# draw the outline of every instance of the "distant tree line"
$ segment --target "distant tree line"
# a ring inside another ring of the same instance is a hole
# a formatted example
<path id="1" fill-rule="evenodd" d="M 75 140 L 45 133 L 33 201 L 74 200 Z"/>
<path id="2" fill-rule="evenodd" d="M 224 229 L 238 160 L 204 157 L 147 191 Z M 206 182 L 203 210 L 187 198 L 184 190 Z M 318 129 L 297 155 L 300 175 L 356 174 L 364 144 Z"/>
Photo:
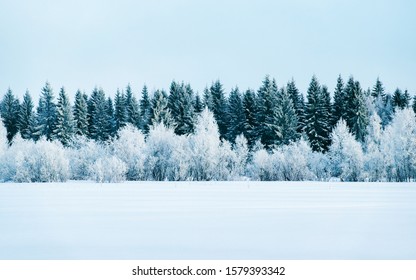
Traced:
<path id="1" fill-rule="evenodd" d="M 312 179 L 324 180 L 336 177 L 346 181 L 369 180 L 407 181 L 416 178 L 416 160 L 414 160 L 416 127 L 414 127 L 416 100 L 414 97 L 411 105 L 411 98 L 407 90 L 396 89 L 393 94 L 388 94 L 379 78 L 371 89 L 364 90 L 352 76 L 345 83 L 339 75 L 333 95 L 325 85 L 321 85 L 315 76 L 312 77 L 305 97 L 298 89 L 293 79 L 284 86 L 279 88 L 275 80 L 266 75 L 257 91 L 249 89 L 242 92 L 235 86 L 227 95 L 220 81 L 215 81 L 209 88 L 205 88 L 201 97 L 189 84 L 173 81 L 168 91 L 156 90 L 150 94 L 145 85 L 138 99 L 129 85 L 124 90 L 117 90 L 114 99 L 107 97 L 101 88 L 94 88 L 90 96 L 78 90 L 72 105 L 63 86 L 56 97 L 48 81 L 41 90 L 38 106 L 35 108 L 30 93 L 26 92 L 21 103 L 9 88 L 0 103 L 1 115 L 9 147 L 3 149 L 4 154 L 15 157 L 15 166 L 3 166 L 3 180 L 47 181 L 51 179 L 35 179 L 27 175 L 34 171 L 26 165 L 37 160 L 26 158 L 23 155 L 19 158 L 14 146 L 19 146 L 23 150 L 29 145 L 34 149 L 60 142 L 61 147 L 79 152 L 87 146 L 93 150 L 100 150 L 107 157 L 101 158 L 98 152 L 84 161 L 84 168 L 74 168 L 76 157 L 69 161 L 72 173 L 64 178 L 86 179 L 93 177 L 99 181 L 104 179 L 104 167 L 113 165 L 118 172 L 114 177 L 128 180 L 224 180 L 246 177 L 259 180 L 305 180 Z M 179 156 L 187 158 L 183 153 L 192 154 L 188 162 L 169 162 L 169 157 Z M 218 160 L 215 167 L 204 158 L 204 150 L 201 145 L 210 151 L 211 155 L 205 154 Z M 408 127 L 399 124 L 396 115 L 400 115 Z M 202 135 L 215 144 L 203 144 Z M 238 159 L 238 153 L 244 155 L 244 159 Z M 162 136 L 172 138 L 164 140 L 158 138 Z M 117 152 L 109 146 L 119 147 Z M 23 172 L 25 167 L 33 171 Z M 18 164 L 24 165 L 19 172 Z M 210 124 L 210 113 L 214 124 Z M 197 167 L 205 161 L 207 165 Z M 139 145 L 142 151 L 135 150 Z"/>

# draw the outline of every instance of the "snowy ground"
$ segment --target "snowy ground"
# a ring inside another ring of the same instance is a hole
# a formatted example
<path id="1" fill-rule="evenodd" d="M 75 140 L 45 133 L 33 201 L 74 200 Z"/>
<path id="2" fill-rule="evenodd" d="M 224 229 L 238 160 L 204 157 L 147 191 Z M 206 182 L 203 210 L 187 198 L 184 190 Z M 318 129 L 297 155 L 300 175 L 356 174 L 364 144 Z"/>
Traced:
<path id="1" fill-rule="evenodd" d="M 416 184 L 369 183 L 265 182 L 132 182 L 120 184 L 100 184 L 85 182 L 70 182 L 61 184 L 0 184 L 0 259 L 416 259 Z"/>

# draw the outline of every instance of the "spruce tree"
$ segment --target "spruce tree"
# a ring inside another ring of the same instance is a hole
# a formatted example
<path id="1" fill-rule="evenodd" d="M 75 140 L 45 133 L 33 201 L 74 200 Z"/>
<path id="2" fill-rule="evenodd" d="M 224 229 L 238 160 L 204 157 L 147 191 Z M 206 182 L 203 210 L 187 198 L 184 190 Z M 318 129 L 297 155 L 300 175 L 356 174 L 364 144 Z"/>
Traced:
<path id="1" fill-rule="evenodd" d="M 165 91 L 163 90 L 156 90 L 153 97 L 151 101 L 152 106 L 151 109 L 150 119 L 151 119 L 150 125 L 152 126 L 156 126 L 158 124 L 162 124 L 170 128 L 175 128 L 175 123 L 171 114 L 170 110 L 168 106 L 168 97 Z"/>
<path id="2" fill-rule="evenodd" d="M 243 132 L 245 137 L 247 140 L 250 150 L 254 144 L 259 138 L 258 133 L 258 124 L 257 119 L 258 121 L 257 114 L 256 97 L 254 91 L 249 89 L 245 93 L 243 99 L 244 123 L 244 128 Z"/>
<path id="3" fill-rule="evenodd" d="M 281 138 L 281 128 L 278 119 L 279 114 L 282 114 L 282 112 L 278 112 L 282 109 L 278 106 L 278 99 L 277 101 L 278 92 L 276 82 L 273 78 L 272 82 L 267 75 L 261 87 L 258 92 L 257 104 L 258 108 L 258 121 L 257 119 L 258 125 L 259 134 L 261 137 L 261 142 L 267 149 L 271 149 L 274 145 L 278 144 L 279 138 Z"/>
<path id="4" fill-rule="evenodd" d="M 88 109 L 86 95 L 82 94 L 80 90 L 79 89 L 76 93 L 75 98 L 75 103 L 73 108 L 74 124 L 74 131 L 76 135 L 88 135 Z"/>
<path id="5" fill-rule="evenodd" d="M 19 129 L 21 134 L 22 139 L 32 139 L 32 134 L 34 133 L 35 125 L 35 117 L 33 109 L 34 109 L 34 105 L 31 97 L 28 90 L 27 90 L 23 98 L 23 102 L 20 106 L 19 125 Z"/>
<path id="6" fill-rule="evenodd" d="M 337 84 L 334 93 L 334 100 L 332 114 L 332 119 L 331 126 L 333 127 L 338 123 L 341 118 L 345 120 L 346 120 L 346 104 L 345 91 L 343 79 L 342 79 L 341 75 L 339 75 L 337 80 Z"/>
<path id="7" fill-rule="evenodd" d="M 115 116 L 113 101 L 112 101 L 111 97 L 108 97 L 106 103 L 106 109 L 105 107 L 106 113 L 106 131 L 108 135 L 108 137 L 113 137 L 116 135 L 117 131 Z"/>
<path id="8" fill-rule="evenodd" d="M 175 128 L 175 133 L 179 135 L 187 135 L 193 132 L 194 128 L 194 103 L 193 105 L 194 95 L 193 90 L 189 84 L 185 85 L 183 82 L 180 84 L 173 81 L 170 87 L 170 94 L 168 98 L 168 106 L 170 110 L 171 114 L 176 125 Z"/>
<path id="9" fill-rule="evenodd" d="M 383 85 L 379 78 L 377 78 L 376 84 L 374 86 L 372 90 L 371 94 L 375 99 L 380 98 L 383 100 L 385 99 L 385 90 Z"/>
<path id="10" fill-rule="evenodd" d="M 332 109 L 330 93 L 329 92 L 327 86 L 323 85 L 321 88 L 322 111 L 322 121 L 324 125 L 323 131 L 323 135 L 325 139 L 324 146 L 324 150 L 327 150 L 330 144 L 330 134 L 332 130 L 333 126 L 332 125 L 333 120 L 332 117 Z"/>
<path id="11" fill-rule="evenodd" d="M 139 128 L 140 126 L 140 118 L 139 105 L 137 100 L 134 96 L 132 91 L 130 85 L 127 85 L 126 90 L 125 98 L 126 102 L 127 120 L 126 118 L 127 123 L 130 123 Z"/>
<path id="12" fill-rule="evenodd" d="M 296 86 L 294 79 L 291 80 L 291 81 L 287 83 L 287 87 L 286 89 L 287 93 L 291 99 L 296 113 L 298 126 L 297 131 L 298 133 L 302 133 L 304 129 L 305 123 L 305 107 L 303 95 L 300 93 Z"/>
<path id="13" fill-rule="evenodd" d="M 203 110 L 204 106 L 198 93 L 197 93 L 195 97 L 194 104 L 194 110 L 196 114 L 200 114 Z"/>
<path id="14" fill-rule="evenodd" d="M 273 113 L 276 114 L 276 119 L 278 126 L 280 136 L 277 143 L 281 145 L 286 145 L 292 142 L 297 140 L 299 138 L 298 127 L 298 118 L 293 103 L 292 99 L 288 92 L 283 87 L 278 91 L 277 102 L 277 107 Z"/>
<path id="15" fill-rule="evenodd" d="M 74 133 L 74 124 L 72 112 L 70 103 L 67 95 L 63 87 L 59 91 L 58 103 L 56 107 L 56 115 L 52 138 L 60 141 L 63 145 L 67 146 L 71 141 L 73 137 Z"/>
<path id="16" fill-rule="evenodd" d="M 15 135 L 17 134 L 18 130 L 19 109 L 19 101 L 14 95 L 11 89 L 9 88 L 6 93 L 1 102 L 0 111 L 4 126 L 7 131 L 7 138 L 10 144 Z"/>
<path id="17" fill-rule="evenodd" d="M 350 77 L 346 87 L 347 113 L 347 117 L 346 122 L 349 128 L 351 133 L 355 136 L 357 140 L 363 142 L 367 131 L 367 127 L 369 119 L 368 111 L 365 102 L 364 94 L 358 81 L 354 81 L 353 77 Z"/>
<path id="18" fill-rule="evenodd" d="M 90 117 L 89 136 L 94 140 L 103 142 L 109 139 L 108 129 L 107 104 L 104 92 L 101 88 L 99 89 L 95 88 L 93 92 L 89 101 L 89 113 Z"/>
<path id="19" fill-rule="evenodd" d="M 145 84 L 144 86 L 141 93 L 140 106 L 140 114 L 141 124 L 140 129 L 144 132 L 142 133 L 146 134 L 149 132 L 149 127 L 151 120 L 151 104 L 148 92 L 147 86 Z"/>
<path id="20" fill-rule="evenodd" d="M 405 93 L 404 94 L 398 87 L 394 92 L 392 102 L 394 108 L 397 108 L 402 109 L 407 108 L 409 105 L 410 96 L 409 95 L 406 89 Z"/>
<path id="21" fill-rule="evenodd" d="M 311 147 L 314 151 L 321 152 L 325 152 L 327 148 L 328 137 L 327 124 L 325 121 L 323 106 L 323 102 L 322 98 L 321 89 L 319 82 L 315 76 L 313 76 L 308 89 L 307 94 L 307 101 L 305 113 L 305 131 L 310 143 Z"/>
<path id="22" fill-rule="evenodd" d="M 54 102 L 54 96 L 53 91 L 49 83 L 47 81 L 45 85 L 42 89 L 37 110 L 37 118 L 36 122 L 37 124 L 36 131 L 34 134 L 35 140 L 42 136 L 45 136 L 47 140 L 52 140 L 53 133 L 56 116 L 56 105 Z"/>
<path id="23" fill-rule="evenodd" d="M 214 117 L 217 123 L 220 134 L 220 138 L 223 139 L 226 137 L 227 131 L 227 107 L 224 90 L 223 91 L 223 86 L 219 80 L 217 80 L 211 85 L 210 90 L 212 101 L 212 111 L 214 115 Z M 208 107 L 210 110 L 209 106 Z"/>
<path id="24" fill-rule="evenodd" d="M 124 93 L 117 89 L 116 95 L 115 98 L 115 111 L 114 115 L 115 123 L 115 128 L 117 131 L 121 128 L 125 126 L 127 121 L 127 113 L 126 102 L 125 98 Z"/>
<path id="25" fill-rule="evenodd" d="M 412 108 L 415 114 L 416 114 L 416 94 L 413 98 Z"/>
<path id="26" fill-rule="evenodd" d="M 206 86 L 203 93 L 203 107 L 207 107 L 212 113 L 214 108 L 212 96 L 208 88 Z"/>
<path id="27" fill-rule="evenodd" d="M 236 88 L 231 90 L 230 95 L 228 99 L 229 108 L 227 113 L 230 115 L 228 117 L 229 121 L 227 131 L 227 139 L 233 143 L 235 143 L 236 137 L 244 132 L 244 124 L 245 118 L 243 104 L 240 92 L 237 86 Z"/>

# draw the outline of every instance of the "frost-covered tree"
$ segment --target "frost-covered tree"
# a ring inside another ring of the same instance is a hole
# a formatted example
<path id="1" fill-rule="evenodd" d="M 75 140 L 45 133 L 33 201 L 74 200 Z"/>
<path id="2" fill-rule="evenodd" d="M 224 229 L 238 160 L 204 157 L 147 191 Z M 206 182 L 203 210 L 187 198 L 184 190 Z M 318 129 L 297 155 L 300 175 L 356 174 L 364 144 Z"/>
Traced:
<path id="1" fill-rule="evenodd" d="M 331 134 L 332 143 L 329 149 L 329 155 L 331 163 L 332 176 L 340 178 L 343 181 L 358 181 L 363 179 L 362 171 L 364 166 L 364 159 L 361 145 L 349 131 L 345 121 L 342 118 L 337 124 Z"/>
<path id="2" fill-rule="evenodd" d="M 75 98 L 75 103 L 73 108 L 74 130 L 75 134 L 78 135 L 88 135 L 88 111 L 87 100 L 86 95 L 82 94 L 80 90 L 79 89 L 76 93 Z"/>
<path id="3" fill-rule="evenodd" d="M 58 141 L 48 141 L 43 137 L 38 141 L 36 143 L 28 140 L 24 140 L 19 137 L 18 141 L 15 141 L 11 149 L 14 156 L 14 169 L 13 180 L 17 182 L 64 182 L 70 178 L 70 171 L 67 153 L 63 146 Z"/>
<path id="4" fill-rule="evenodd" d="M 22 103 L 20 106 L 20 112 L 18 120 L 18 124 L 21 136 L 24 139 L 31 139 L 35 129 L 36 124 L 35 123 L 34 106 L 32 99 L 28 91 L 26 91 L 25 95 L 24 95 Z"/>
<path id="5" fill-rule="evenodd" d="M 397 111 L 395 116 L 390 126 L 387 127 L 383 135 L 382 144 L 382 150 L 384 154 L 384 160 L 387 170 L 387 176 L 389 180 L 400 181 L 408 181 L 416 178 L 416 121 L 414 113 L 411 109 L 406 108 L 406 109 Z"/>
<path id="6" fill-rule="evenodd" d="M 370 117 L 369 124 L 367 128 L 367 135 L 364 146 L 365 150 L 365 161 L 364 168 L 367 174 L 367 180 L 372 181 L 383 181 L 386 177 L 386 165 L 384 156 L 381 147 L 381 143 L 383 131 L 381 125 L 381 120 L 377 113 L 373 112 Z"/>
<path id="7" fill-rule="evenodd" d="M 189 84 L 185 85 L 183 82 L 180 84 L 173 81 L 170 87 L 170 94 L 168 98 L 168 107 L 170 110 L 173 119 L 176 125 L 175 129 L 175 133 L 179 135 L 187 135 L 193 132 L 194 126 L 194 116 L 195 112 L 194 107 L 194 94 L 192 89 Z"/>
<path id="8" fill-rule="evenodd" d="M 125 178 L 127 167 L 125 163 L 117 157 L 113 155 L 104 155 L 96 160 L 90 167 L 90 178 L 94 180 L 98 183 L 114 183 L 121 182 L 125 181 Z"/>
<path id="9" fill-rule="evenodd" d="M 35 139 L 37 139 L 42 136 L 45 136 L 47 140 L 52 140 L 54 127 L 56 116 L 56 105 L 54 102 L 54 96 L 53 91 L 49 83 L 47 81 L 45 85 L 41 91 L 41 95 L 39 100 L 39 104 L 37 108 L 36 132 L 34 133 Z"/>
<path id="10" fill-rule="evenodd" d="M 175 135 L 173 128 L 168 128 L 162 123 L 157 123 L 150 128 L 146 144 L 146 150 L 145 152 L 146 156 L 144 166 L 145 178 L 149 180 L 155 180 L 159 181 L 170 180 L 177 180 L 181 179 L 178 175 L 178 170 L 180 167 L 176 159 L 178 158 L 175 154 L 177 149 L 182 145 L 178 145 L 178 140 L 180 136 Z"/>
<path id="11" fill-rule="evenodd" d="M 59 94 L 58 101 L 56 108 L 56 115 L 53 132 L 53 138 L 61 142 L 64 146 L 68 145 L 71 141 L 74 135 L 74 124 L 71 106 L 69 99 L 63 87 L 62 87 Z"/>
<path id="12" fill-rule="evenodd" d="M 233 143 L 235 142 L 236 137 L 244 132 L 245 115 L 244 112 L 243 103 L 239 89 L 237 87 L 231 90 L 230 95 L 228 99 L 228 105 L 229 107 L 227 111 L 228 115 L 227 119 L 229 120 L 228 122 L 227 135 L 227 139 Z"/>
<path id="13" fill-rule="evenodd" d="M 138 180 L 145 180 L 145 168 L 146 150 L 145 137 L 143 133 L 134 126 L 130 124 L 129 123 L 119 131 L 119 137 L 115 139 L 112 145 L 113 149 L 113 153 L 126 164 L 127 168 L 126 175 L 126 179 L 135 181 Z"/>
<path id="14" fill-rule="evenodd" d="M 243 134 L 241 134 L 236 137 L 235 142 L 232 149 L 235 153 L 236 158 L 235 159 L 235 165 L 232 171 L 231 172 L 233 177 L 236 177 L 237 179 L 242 178 L 246 176 L 246 172 L 247 166 L 249 159 L 249 151 L 248 142 L 246 138 L 245 138 Z"/>
<path id="15" fill-rule="evenodd" d="M 218 128 L 213 113 L 208 110 L 206 107 L 198 117 L 194 135 L 189 136 L 189 140 L 186 154 L 187 156 L 186 161 L 188 165 L 187 177 L 191 180 L 203 181 L 216 180 L 217 178 L 217 167 L 219 163 L 219 148 L 221 144 Z"/>
<path id="16" fill-rule="evenodd" d="M 7 131 L 7 138 L 10 144 L 15 135 L 16 135 L 18 131 L 19 109 L 19 101 L 14 95 L 10 87 L 7 91 L 0 104 L 0 113 L 4 126 Z"/>

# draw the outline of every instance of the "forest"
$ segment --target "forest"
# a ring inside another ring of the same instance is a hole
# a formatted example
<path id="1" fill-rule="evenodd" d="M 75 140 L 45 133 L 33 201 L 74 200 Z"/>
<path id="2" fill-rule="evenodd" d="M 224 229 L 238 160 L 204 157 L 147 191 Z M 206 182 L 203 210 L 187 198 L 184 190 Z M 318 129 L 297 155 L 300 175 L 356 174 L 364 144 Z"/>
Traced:
<path id="1" fill-rule="evenodd" d="M 145 85 L 137 98 L 130 86 L 116 92 L 113 98 L 106 96 L 102 88 L 94 88 L 90 95 L 77 90 L 73 105 L 64 87 L 60 88 L 57 99 L 49 83 L 42 87 L 36 109 L 29 91 L 25 93 L 21 102 L 10 88 L 1 99 L 0 149 L 0 182 L 61 182 L 69 180 L 93 180 L 97 182 L 117 182 L 128 180 L 188 181 L 258 180 L 273 181 L 331 180 L 350 181 L 413 181 L 416 177 L 416 97 L 412 98 L 407 90 L 396 89 L 393 94 L 387 92 L 378 77 L 373 88 L 364 89 L 351 75 L 345 83 L 340 75 L 333 93 L 314 76 L 312 77 L 305 97 L 298 89 L 293 79 L 283 86 L 278 86 L 276 80 L 266 76 L 257 90 L 248 89 L 242 92 L 237 86 L 227 93 L 220 81 L 216 81 L 200 95 L 193 90 L 190 84 L 173 81 L 168 91 L 161 89 L 150 92 Z"/>

